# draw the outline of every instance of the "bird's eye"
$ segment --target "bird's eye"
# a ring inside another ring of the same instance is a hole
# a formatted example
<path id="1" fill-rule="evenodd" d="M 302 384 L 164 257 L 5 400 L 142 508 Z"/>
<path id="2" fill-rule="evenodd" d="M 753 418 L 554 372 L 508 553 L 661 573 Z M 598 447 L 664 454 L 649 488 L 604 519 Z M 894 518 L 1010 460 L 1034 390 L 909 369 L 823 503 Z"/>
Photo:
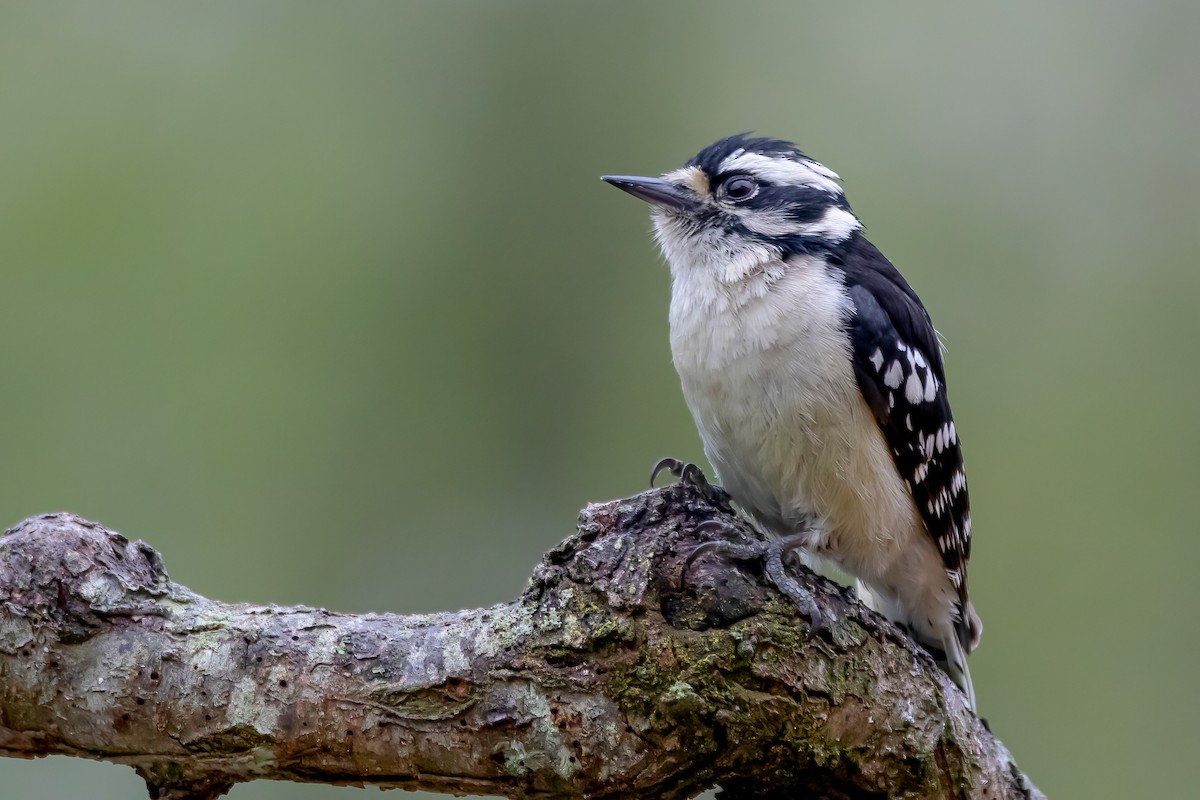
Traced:
<path id="1" fill-rule="evenodd" d="M 726 182 L 725 187 L 725 192 L 726 196 L 735 201 L 745 200 L 754 194 L 757 187 L 756 183 L 751 179 L 747 177 L 734 177 Z"/>

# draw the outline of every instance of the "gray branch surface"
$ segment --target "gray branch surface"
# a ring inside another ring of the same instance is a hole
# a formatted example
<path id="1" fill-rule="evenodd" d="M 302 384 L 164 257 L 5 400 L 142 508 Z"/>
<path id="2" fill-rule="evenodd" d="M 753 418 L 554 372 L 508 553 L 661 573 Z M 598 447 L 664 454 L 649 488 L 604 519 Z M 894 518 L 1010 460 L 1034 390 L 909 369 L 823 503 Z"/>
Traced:
<path id="1" fill-rule="evenodd" d="M 129 765 L 146 780 L 152 798 L 216 798 L 238 782 L 269 779 L 393 787 L 520 798 L 688 798 L 717 783 L 727 799 L 796 797 L 1035 798 L 1041 795 L 928 657 L 899 632 L 832 583 L 804 572 L 831 627 L 815 636 L 787 600 L 762 579 L 758 566 L 706 555 L 687 565 L 699 522 L 725 514 L 747 542 L 757 535 L 688 487 L 676 486 L 585 508 L 578 530 L 542 559 L 520 599 L 490 608 L 429 615 L 339 614 L 321 609 L 230 604 L 208 600 L 169 580 L 156 550 L 71 514 L 31 517 L 0 537 L 0 755 L 29 758 L 59 753 Z"/>

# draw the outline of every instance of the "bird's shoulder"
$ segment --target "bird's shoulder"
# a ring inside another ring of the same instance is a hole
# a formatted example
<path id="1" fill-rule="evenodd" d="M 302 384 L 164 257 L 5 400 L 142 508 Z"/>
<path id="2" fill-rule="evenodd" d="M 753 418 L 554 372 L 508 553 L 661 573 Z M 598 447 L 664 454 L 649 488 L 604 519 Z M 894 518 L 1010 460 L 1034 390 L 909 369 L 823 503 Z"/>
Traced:
<path id="1" fill-rule="evenodd" d="M 940 345 L 935 328 L 923 303 L 907 281 L 888 259 L 859 231 L 850 237 L 842 248 L 831 257 L 831 263 L 840 271 L 854 308 L 850 331 L 856 347 L 878 346 L 882 340 L 895 336 L 901 341 L 920 350 L 940 380 L 945 376 Z"/>

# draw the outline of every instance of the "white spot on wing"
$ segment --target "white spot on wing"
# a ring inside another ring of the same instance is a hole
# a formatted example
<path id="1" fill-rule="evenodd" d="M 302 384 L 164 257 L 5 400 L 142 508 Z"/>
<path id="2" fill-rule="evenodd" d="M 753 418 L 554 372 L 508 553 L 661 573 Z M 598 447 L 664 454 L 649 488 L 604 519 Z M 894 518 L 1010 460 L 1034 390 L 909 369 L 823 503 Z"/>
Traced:
<path id="1" fill-rule="evenodd" d="M 877 347 L 869 360 L 877 371 L 881 371 L 884 358 L 880 348 Z"/>
<path id="2" fill-rule="evenodd" d="M 887 371 L 883 377 L 885 385 L 893 389 L 899 388 L 903 375 L 902 365 L 896 360 L 891 362 Z"/>
<path id="3" fill-rule="evenodd" d="M 932 402 L 936 396 L 937 386 L 937 381 L 931 369 L 926 375 L 924 394 L 924 400 L 927 402 Z"/>
<path id="4" fill-rule="evenodd" d="M 919 377 L 914 373 L 910 374 L 905 384 L 905 396 L 909 403 L 915 404 L 921 402 L 923 395 L 923 391 Z"/>

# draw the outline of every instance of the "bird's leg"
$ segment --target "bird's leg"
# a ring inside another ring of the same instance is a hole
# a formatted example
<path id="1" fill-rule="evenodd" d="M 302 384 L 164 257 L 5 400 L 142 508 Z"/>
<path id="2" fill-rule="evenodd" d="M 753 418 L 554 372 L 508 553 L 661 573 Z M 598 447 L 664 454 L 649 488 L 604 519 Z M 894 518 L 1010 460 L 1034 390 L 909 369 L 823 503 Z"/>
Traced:
<path id="1" fill-rule="evenodd" d="M 811 636 L 827 627 L 827 623 L 811 591 L 802 586 L 785 568 L 783 560 L 793 553 L 807 534 L 797 534 L 789 537 L 768 539 L 751 544 L 740 544 L 724 539 L 711 539 L 700 544 L 688 554 L 684 562 L 685 574 L 695 560 L 706 554 L 716 554 L 738 561 L 761 561 L 765 573 L 773 585 L 793 602 L 810 623 L 807 635 Z M 723 520 L 710 520 L 700 524 L 696 531 L 724 535 L 737 529 Z"/>
<path id="2" fill-rule="evenodd" d="M 654 465 L 650 478 L 650 484 L 653 488 L 657 476 L 665 470 L 676 477 L 682 483 L 693 487 L 713 505 L 719 507 L 731 507 L 731 497 L 722 487 L 709 483 L 703 471 L 693 463 L 687 463 L 671 457 L 661 459 Z"/>

